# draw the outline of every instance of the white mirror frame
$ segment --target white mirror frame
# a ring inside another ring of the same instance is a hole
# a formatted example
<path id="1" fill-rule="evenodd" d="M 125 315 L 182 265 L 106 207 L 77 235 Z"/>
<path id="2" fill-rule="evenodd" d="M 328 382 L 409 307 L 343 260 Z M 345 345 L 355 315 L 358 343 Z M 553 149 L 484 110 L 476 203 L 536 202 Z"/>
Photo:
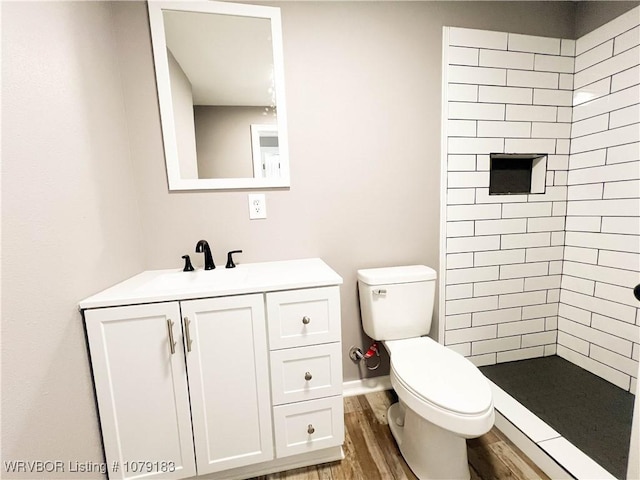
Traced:
<path id="1" fill-rule="evenodd" d="M 284 81 L 284 69 L 280 9 L 276 7 L 229 3 L 221 1 L 207 0 L 189 2 L 179 1 L 160 1 L 148 0 L 151 35 L 162 129 L 166 166 L 169 190 L 193 190 L 286 188 L 290 186 L 289 160 Z M 164 10 L 182 11 L 208 13 L 270 19 L 271 25 L 275 91 L 276 96 L 278 133 L 281 164 L 279 178 L 231 178 L 209 179 L 182 179 L 180 173 L 176 133 L 173 110 L 163 15 Z"/>

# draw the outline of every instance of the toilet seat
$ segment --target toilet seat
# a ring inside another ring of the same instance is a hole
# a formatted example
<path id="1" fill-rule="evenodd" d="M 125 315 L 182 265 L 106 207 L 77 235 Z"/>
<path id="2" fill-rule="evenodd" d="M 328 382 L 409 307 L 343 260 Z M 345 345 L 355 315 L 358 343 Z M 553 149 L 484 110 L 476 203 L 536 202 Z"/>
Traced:
<path id="1" fill-rule="evenodd" d="M 443 428 L 468 437 L 481 435 L 487 432 L 493 424 L 494 416 L 492 396 L 489 384 L 478 368 L 465 358 L 428 337 L 418 337 L 408 339 L 389 341 L 384 343 L 391 356 L 391 382 L 399 397 L 414 411 L 428 420 Z"/>

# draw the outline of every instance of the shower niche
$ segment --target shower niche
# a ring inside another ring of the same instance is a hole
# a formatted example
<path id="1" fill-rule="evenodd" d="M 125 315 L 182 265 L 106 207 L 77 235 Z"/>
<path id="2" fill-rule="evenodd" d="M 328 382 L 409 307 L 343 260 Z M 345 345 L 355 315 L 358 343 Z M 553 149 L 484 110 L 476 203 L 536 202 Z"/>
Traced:
<path id="1" fill-rule="evenodd" d="M 545 194 L 545 186 L 547 158 L 547 154 L 515 154 L 493 153 L 490 156 L 490 172 L 489 195 L 534 194 Z"/>

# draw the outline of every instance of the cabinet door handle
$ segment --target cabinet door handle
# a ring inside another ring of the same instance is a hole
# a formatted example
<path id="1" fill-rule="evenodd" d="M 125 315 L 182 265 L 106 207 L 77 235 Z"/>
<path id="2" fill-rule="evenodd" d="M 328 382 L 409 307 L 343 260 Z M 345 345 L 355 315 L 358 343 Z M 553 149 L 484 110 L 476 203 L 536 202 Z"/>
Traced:
<path id="1" fill-rule="evenodd" d="M 310 381 L 312 378 L 312 374 L 310 372 L 306 372 L 304 376 L 304 377 L 306 381 Z"/>
<path id="2" fill-rule="evenodd" d="M 315 431 L 315 429 L 312 424 L 309 424 L 307 429 L 307 433 L 310 435 L 314 433 Z"/>
<path id="3" fill-rule="evenodd" d="M 172 355 L 175 354 L 175 349 L 176 343 L 174 340 L 173 331 L 173 327 L 174 323 L 171 319 L 167 319 L 168 336 L 169 340 L 170 352 Z"/>
<path id="4" fill-rule="evenodd" d="M 192 347 L 192 343 L 193 343 L 190 336 L 190 323 L 191 323 L 188 317 L 184 317 L 185 328 L 185 332 L 187 351 L 191 353 Z"/>
<path id="5" fill-rule="evenodd" d="M 302 323 L 305 325 L 307 325 L 309 324 L 311 320 L 308 316 L 304 316 L 302 319 Z"/>

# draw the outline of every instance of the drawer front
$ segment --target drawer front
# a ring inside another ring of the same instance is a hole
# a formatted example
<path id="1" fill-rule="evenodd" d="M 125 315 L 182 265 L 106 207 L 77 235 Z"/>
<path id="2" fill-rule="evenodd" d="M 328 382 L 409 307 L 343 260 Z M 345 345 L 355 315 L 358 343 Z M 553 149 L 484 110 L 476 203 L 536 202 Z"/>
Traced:
<path id="1" fill-rule="evenodd" d="M 340 343 L 325 344 L 274 351 L 270 353 L 272 397 L 274 405 L 314 399 L 329 396 L 342 394 L 342 378 L 341 347 Z"/>
<path id="2" fill-rule="evenodd" d="M 270 346 L 272 350 L 340 341 L 341 334 L 340 327 L 340 306 L 339 287 L 328 287 L 267 293 L 266 298 Z"/>
<path id="3" fill-rule="evenodd" d="M 343 444 L 344 440 L 344 423 L 343 400 L 342 395 L 279 406 L 274 407 L 274 423 L 276 450 L 276 456 L 280 458 L 298 454 L 306 453 Z"/>

